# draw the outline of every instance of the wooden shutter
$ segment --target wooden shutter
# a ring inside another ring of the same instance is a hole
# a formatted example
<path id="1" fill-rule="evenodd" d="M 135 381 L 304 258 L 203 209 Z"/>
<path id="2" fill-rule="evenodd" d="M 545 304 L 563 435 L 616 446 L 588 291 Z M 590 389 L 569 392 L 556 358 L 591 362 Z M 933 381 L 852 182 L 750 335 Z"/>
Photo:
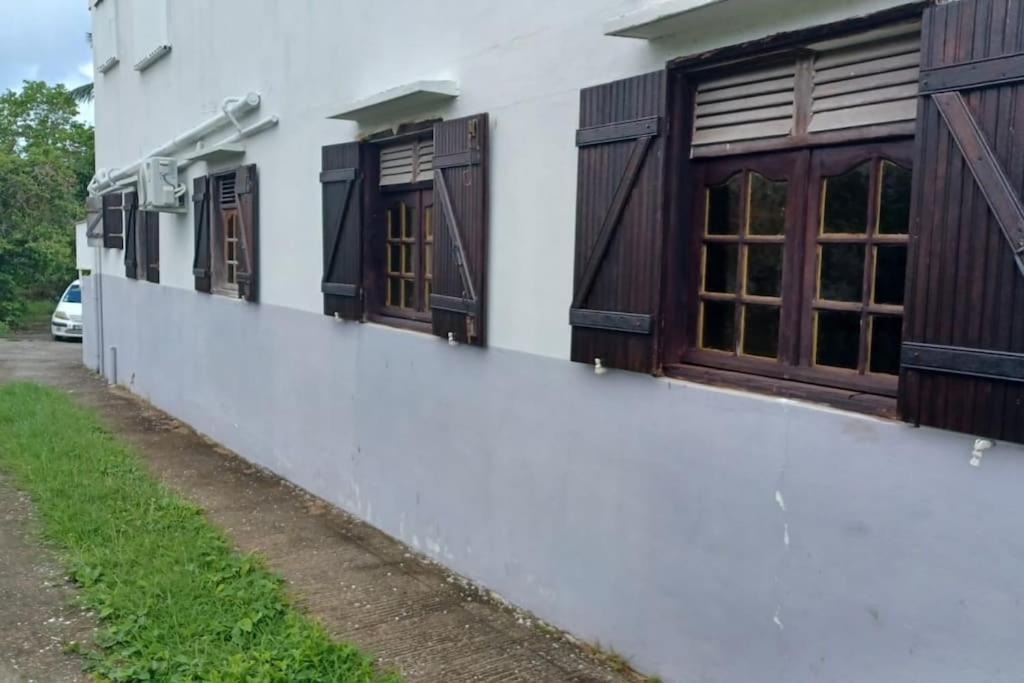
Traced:
<path id="1" fill-rule="evenodd" d="M 911 234 L 900 396 L 901 413 L 909 421 L 978 435 L 1024 442 L 1024 166 L 1024 6 L 1019 0 L 963 0 L 927 9 L 925 13 Z"/>
<path id="2" fill-rule="evenodd" d="M 87 222 L 86 229 L 86 237 L 90 246 L 94 246 L 100 244 L 95 240 L 102 240 L 104 236 L 104 201 L 102 196 L 87 196 L 86 201 Z"/>
<path id="3" fill-rule="evenodd" d="M 193 190 L 194 248 L 193 271 L 196 291 L 210 293 L 212 288 L 211 265 L 211 184 L 209 176 L 204 176 L 193 179 Z"/>
<path id="4" fill-rule="evenodd" d="M 140 213 L 140 224 L 142 239 L 140 243 L 144 246 L 142 250 L 144 257 L 141 261 L 141 275 L 148 281 L 152 283 L 159 283 L 159 264 L 160 260 L 159 249 L 159 231 L 160 221 L 158 212 L 146 211 Z"/>
<path id="5" fill-rule="evenodd" d="M 252 302 L 257 301 L 258 289 L 258 232 L 258 177 L 256 165 L 241 166 L 236 172 L 235 181 L 240 226 L 239 261 L 237 279 L 239 298 Z"/>
<path id="6" fill-rule="evenodd" d="M 658 295 L 660 285 L 663 211 L 665 72 L 656 72 L 585 89 L 581 93 L 580 126 L 575 140 L 579 150 L 574 285 L 570 322 L 573 327 L 571 360 L 590 364 L 599 358 L 608 367 L 647 372 L 655 372 Z"/>
<path id="7" fill-rule="evenodd" d="M 432 219 L 434 227 L 434 250 L 432 291 L 430 299 L 433 333 L 444 338 L 451 334 L 460 342 L 483 346 L 486 341 L 486 291 L 488 118 L 485 113 L 468 117 L 436 123 L 433 130 L 434 142 L 432 163 L 434 182 L 434 202 Z"/>
<path id="8" fill-rule="evenodd" d="M 359 142 L 352 142 L 322 147 L 322 169 L 320 176 L 322 192 L 323 250 L 323 270 L 321 288 L 324 298 L 324 314 L 351 320 L 360 320 L 363 314 L 362 269 L 362 225 L 363 217 L 361 157 L 362 150 Z"/>
<path id="9" fill-rule="evenodd" d="M 137 279 L 138 275 L 138 248 L 137 230 L 138 208 L 138 195 L 134 192 L 127 192 L 123 194 L 125 238 L 124 261 L 126 278 Z"/>
<path id="10" fill-rule="evenodd" d="M 123 239 L 124 218 L 123 209 L 123 197 L 121 193 L 111 193 L 102 196 L 103 214 L 103 246 L 107 248 L 123 248 L 124 244 Z"/>

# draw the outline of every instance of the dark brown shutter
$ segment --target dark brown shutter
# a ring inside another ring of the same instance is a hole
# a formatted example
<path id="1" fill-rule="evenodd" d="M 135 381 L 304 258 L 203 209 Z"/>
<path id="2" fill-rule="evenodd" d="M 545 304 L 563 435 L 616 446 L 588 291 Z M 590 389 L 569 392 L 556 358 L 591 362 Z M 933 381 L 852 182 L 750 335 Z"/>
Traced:
<path id="1" fill-rule="evenodd" d="M 193 179 L 193 190 L 194 246 L 193 273 L 195 281 L 195 289 L 201 292 L 210 293 L 212 281 L 211 276 L 211 183 L 208 175 Z"/>
<path id="2" fill-rule="evenodd" d="M 357 142 L 323 146 L 320 179 L 322 187 L 323 267 L 321 288 L 324 300 L 324 313 L 350 320 L 360 320 L 363 314 L 363 294 L 361 236 L 363 217 L 361 155 L 361 145 Z"/>
<path id="3" fill-rule="evenodd" d="M 660 284 L 663 211 L 665 72 L 660 71 L 581 90 L 580 125 L 575 141 L 579 149 L 578 164 L 574 291 L 569 323 L 573 326 L 571 360 L 590 364 L 599 358 L 605 366 L 644 372 L 655 372 L 658 296 Z"/>
<path id="4" fill-rule="evenodd" d="M 1024 166 L 1024 6 L 1019 0 L 963 0 L 926 9 L 924 20 L 920 103 L 900 395 L 901 412 L 908 421 L 994 438 L 1024 442 Z"/>
<path id="5" fill-rule="evenodd" d="M 143 246 L 144 259 L 141 261 L 143 274 L 146 280 L 153 283 L 159 283 L 160 279 L 159 274 L 159 229 L 160 221 L 158 212 L 148 212 L 140 212 L 141 218 L 140 222 L 143 238 L 142 242 Z"/>
<path id="6" fill-rule="evenodd" d="M 122 208 L 123 198 L 122 193 L 111 193 L 102 196 L 103 214 L 103 245 L 107 248 L 123 248 L 123 227 L 124 217 Z"/>
<path id="7" fill-rule="evenodd" d="M 486 341 L 486 283 L 487 215 L 488 115 L 481 114 L 434 124 L 433 193 L 434 255 L 432 289 L 430 300 L 433 333 L 443 338 L 454 337 L 458 342 L 484 346 Z"/>
<path id="8" fill-rule="evenodd" d="M 256 165 L 241 166 L 236 172 L 235 189 L 238 201 L 240 228 L 239 261 L 237 279 L 239 298 L 252 302 L 257 301 L 258 289 L 258 232 L 258 177 Z"/>
<path id="9" fill-rule="evenodd" d="M 137 236 L 138 208 L 138 196 L 136 192 L 127 192 L 123 194 L 124 214 L 125 241 L 124 256 L 125 274 L 128 279 L 138 279 L 138 253 L 139 249 Z"/>

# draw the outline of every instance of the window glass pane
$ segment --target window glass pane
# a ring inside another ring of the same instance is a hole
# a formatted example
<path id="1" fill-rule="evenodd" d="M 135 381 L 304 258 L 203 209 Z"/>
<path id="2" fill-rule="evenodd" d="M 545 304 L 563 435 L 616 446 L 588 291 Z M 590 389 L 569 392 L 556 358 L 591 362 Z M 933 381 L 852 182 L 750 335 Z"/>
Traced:
<path id="1" fill-rule="evenodd" d="M 750 177 L 751 188 L 749 233 L 755 235 L 783 235 L 785 229 L 787 190 L 789 184 L 785 181 L 771 181 L 756 173 L 752 173 Z"/>
<path id="2" fill-rule="evenodd" d="M 402 272 L 405 274 L 413 274 L 414 272 L 413 255 L 412 244 L 402 244 Z"/>
<path id="3" fill-rule="evenodd" d="M 911 187 L 912 172 L 885 160 L 881 167 L 882 173 L 878 232 L 882 234 L 907 234 L 909 226 Z"/>
<path id="4" fill-rule="evenodd" d="M 844 312 L 823 310 L 816 313 L 815 363 L 819 365 L 853 369 L 858 367 L 860 321 L 860 314 L 855 312 Z"/>
<path id="5" fill-rule="evenodd" d="M 730 302 L 704 301 L 703 306 L 702 331 L 702 344 L 704 348 L 728 351 L 735 351 L 735 304 Z"/>
<path id="6" fill-rule="evenodd" d="M 707 243 L 705 247 L 706 256 L 705 263 L 704 289 L 709 292 L 736 293 L 738 244 Z"/>
<path id="7" fill-rule="evenodd" d="M 398 210 L 397 208 L 391 208 L 386 211 L 387 233 L 389 238 L 393 239 L 397 239 L 400 237 L 399 228 L 399 221 L 397 216 Z"/>
<path id="8" fill-rule="evenodd" d="M 844 174 L 826 179 L 824 183 L 824 203 L 822 233 L 848 233 L 863 234 L 867 231 L 869 194 L 870 162 L 865 163 Z"/>
<path id="9" fill-rule="evenodd" d="M 406 239 L 410 239 L 413 238 L 411 222 L 409 219 L 409 207 L 403 202 L 400 206 L 400 218 L 402 237 Z"/>
<path id="10" fill-rule="evenodd" d="M 834 301 L 862 301 L 864 265 L 866 250 L 865 244 L 823 244 L 821 248 L 819 298 Z"/>
<path id="11" fill-rule="evenodd" d="M 876 247 L 874 294 L 874 303 L 885 304 L 902 305 L 904 300 L 904 294 L 907 251 L 907 247 L 903 245 L 887 245 Z"/>
<path id="12" fill-rule="evenodd" d="M 737 235 L 740 229 L 743 211 L 741 193 L 742 185 L 741 174 L 736 174 L 724 184 L 710 187 L 708 191 L 707 234 L 716 235 Z"/>
<path id="13" fill-rule="evenodd" d="M 401 280 L 398 278 L 388 278 L 387 284 L 386 303 L 391 306 L 399 306 L 401 300 L 400 296 L 401 290 Z"/>
<path id="14" fill-rule="evenodd" d="M 413 281 L 403 280 L 402 283 L 403 288 L 402 297 L 402 307 L 411 309 L 415 307 L 414 299 L 415 289 L 415 284 Z"/>
<path id="15" fill-rule="evenodd" d="M 399 245 L 391 244 L 388 247 L 389 254 L 388 271 L 392 273 L 400 272 L 401 265 L 400 260 L 400 249 Z"/>
<path id="16" fill-rule="evenodd" d="M 780 321 L 780 308 L 772 306 L 749 305 L 744 307 L 744 320 L 743 353 L 750 355 L 772 358 L 777 358 L 778 354 L 779 329 Z"/>
<path id="17" fill-rule="evenodd" d="M 783 256 L 784 248 L 782 244 L 749 244 L 747 248 L 747 275 L 746 290 L 749 295 L 776 297 L 781 296 Z"/>
<path id="18" fill-rule="evenodd" d="M 902 318 L 895 316 L 872 316 L 871 328 L 870 356 L 869 367 L 871 373 L 899 374 Z"/>

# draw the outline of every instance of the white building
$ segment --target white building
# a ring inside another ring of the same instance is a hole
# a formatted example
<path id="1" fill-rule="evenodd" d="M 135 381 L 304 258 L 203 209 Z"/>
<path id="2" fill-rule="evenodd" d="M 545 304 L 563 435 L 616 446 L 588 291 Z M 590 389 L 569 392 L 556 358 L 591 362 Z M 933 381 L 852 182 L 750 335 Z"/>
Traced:
<path id="1" fill-rule="evenodd" d="M 85 362 L 206 434 L 579 637 L 613 647 L 642 670 L 672 681 L 1015 681 L 1024 676 L 1020 514 L 1024 473 L 1024 229 L 1022 151 L 1024 8 L 1017 0 L 967 0 L 929 7 L 892 0 L 641 0 L 487 1 L 93 0 L 98 175 L 106 246 L 88 279 Z M 161 211 L 140 211 L 139 166 L 151 158 L 142 199 Z"/>

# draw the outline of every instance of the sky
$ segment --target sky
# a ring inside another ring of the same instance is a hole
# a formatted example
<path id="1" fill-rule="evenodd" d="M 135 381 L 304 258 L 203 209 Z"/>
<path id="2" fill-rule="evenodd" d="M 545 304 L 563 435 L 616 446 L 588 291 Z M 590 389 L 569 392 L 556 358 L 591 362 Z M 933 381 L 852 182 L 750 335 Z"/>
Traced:
<path id="1" fill-rule="evenodd" d="M 87 0 L 0 0 L 0 91 L 19 89 L 23 80 L 28 79 L 65 84 L 70 88 L 92 80 L 92 57 L 85 35 L 91 30 Z M 81 118 L 92 123 L 93 113 L 91 104 L 81 107 Z"/>

